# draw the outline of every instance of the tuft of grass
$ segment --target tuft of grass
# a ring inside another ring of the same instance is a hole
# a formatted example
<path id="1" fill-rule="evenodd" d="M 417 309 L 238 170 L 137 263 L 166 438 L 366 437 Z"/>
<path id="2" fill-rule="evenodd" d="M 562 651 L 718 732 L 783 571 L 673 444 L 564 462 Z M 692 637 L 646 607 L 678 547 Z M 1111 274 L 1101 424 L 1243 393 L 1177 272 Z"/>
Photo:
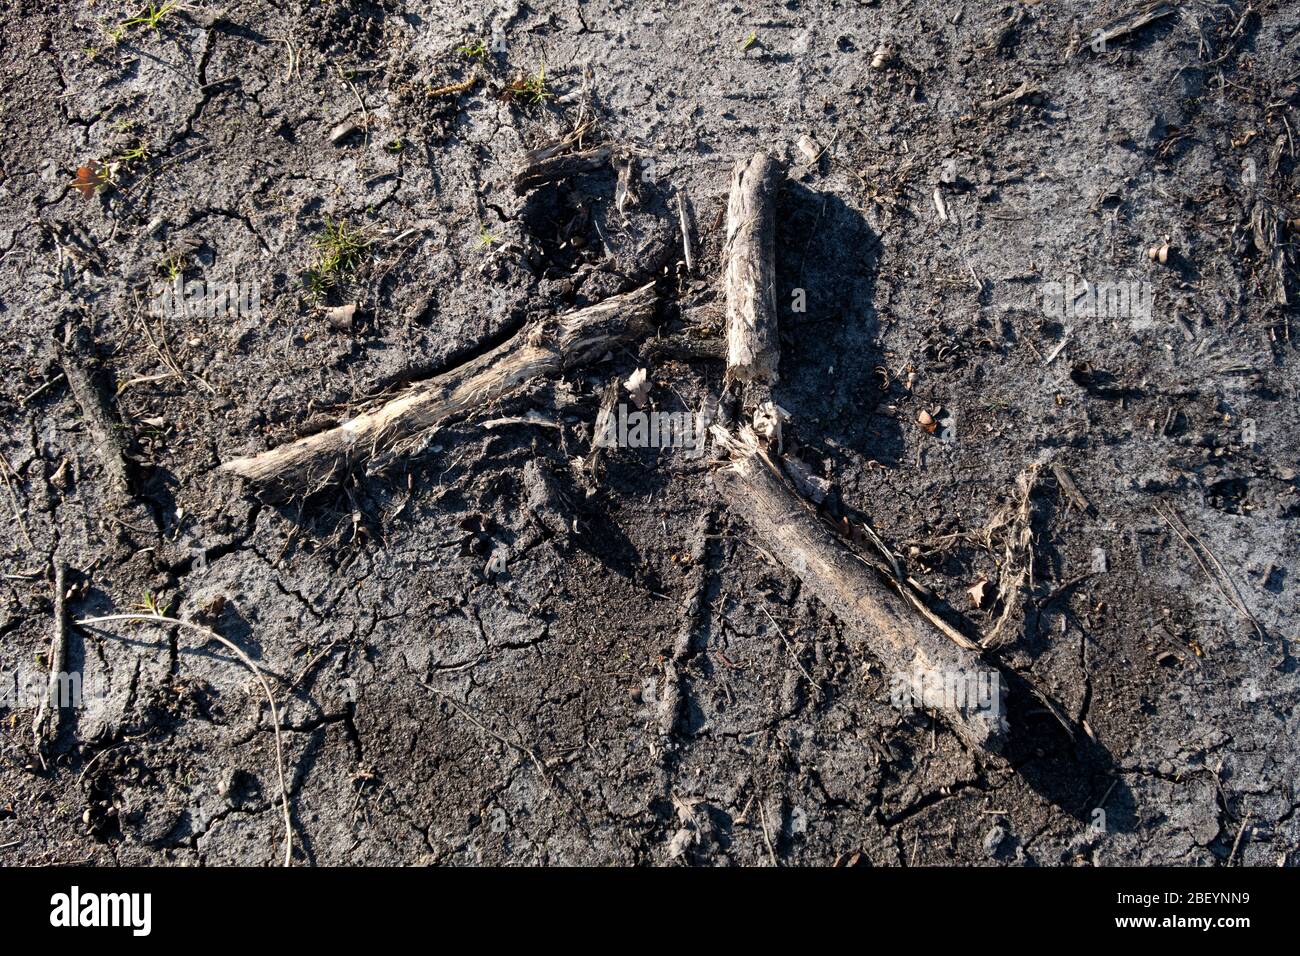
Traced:
<path id="1" fill-rule="evenodd" d="M 147 161 L 149 157 L 148 146 L 144 141 L 137 141 L 135 145 L 131 146 L 115 156 L 113 161 L 122 166 L 129 166 L 133 164 Z"/>
<path id="2" fill-rule="evenodd" d="M 163 263 L 169 281 L 174 281 L 177 277 L 182 277 L 189 267 L 189 260 L 184 254 L 178 253 L 174 253 L 167 256 Z"/>
<path id="3" fill-rule="evenodd" d="M 132 28 L 139 27 L 159 33 L 161 23 L 175 10 L 176 2 L 167 2 L 159 5 L 151 3 L 138 15 L 122 21 L 118 26 L 124 33 Z"/>
<path id="4" fill-rule="evenodd" d="M 482 61 L 486 61 L 489 51 L 487 44 L 482 38 L 471 38 L 464 44 L 457 48 L 457 52 L 462 56 L 468 59 Z"/>
<path id="5" fill-rule="evenodd" d="M 485 224 L 481 224 L 480 231 L 476 241 L 477 247 L 481 250 L 486 250 L 500 240 Z"/>
<path id="6" fill-rule="evenodd" d="M 544 62 L 542 62 L 537 73 L 530 76 L 516 79 L 507 88 L 508 92 L 515 98 L 532 105 L 538 105 L 555 96 L 547 82 Z"/>
<path id="7" fill-rule="evenodd" d="M 353 228 L 346 220 L 332 220 L 327 218 L 324 231 L 313 239 L 313 245 L 317 252 L 316 258 L 308 273 L 308 288 L 318 297 L 322 297 L 329 291 L 351 280 L 364 261 L 365 254 L 370 245 L 370 239 L 362 232 Z"/>
<path id="8" fill-rule="evenodd" d="M 134 605 L 133 608 L 158 617 L 169 617 L 170 603 L 162 604 L 158 598 L 151 592 L 146 592 L 142 601 Z"/>

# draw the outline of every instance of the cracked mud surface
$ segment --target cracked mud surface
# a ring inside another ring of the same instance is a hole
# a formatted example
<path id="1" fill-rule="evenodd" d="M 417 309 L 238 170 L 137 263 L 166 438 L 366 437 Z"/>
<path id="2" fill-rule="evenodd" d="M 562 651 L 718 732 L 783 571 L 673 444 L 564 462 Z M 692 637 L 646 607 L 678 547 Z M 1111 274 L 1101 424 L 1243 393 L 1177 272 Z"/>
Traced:
<path id="1" fill-rule="evenodd" d="M 68 562 L 72 618 L 126 611 L 148 594 L 182 618 L 203 618 L 278 678 L 298 861 L 319 864 L 1294 864 L 1299 843 L 1296 636 L 1300 452 L 1294 320 L 1293 227 L 1284 226 L 1281 277 L 1252 239 L 1259 209 L 1298 216 L 1295 144 L 1300 11 L 1286 3 L 1194 3 L 1097 53 L 1087 40 L 1122 4 L 861 2 L 444 4 L 398 0 L 194 6 L 107 43 L 108 4 L 6 2 L 1 34 L 6 138 L 0 252 L 6 522 L 0 662 L 7 674 L 43 666 L 50 640 L 54 558 Z M 1059 706 L 1074 738 L 1031 696 L 1013 694 L 1009 761 L 974 754 L 929 713 L 899 714 L 873 655 L 759 548 L 713 490 L 706 461 L 652 448 L 609 451 L 593 492 L 579 474 L 605 383 L 647 366 L 658 409 L 694 409 L 720 386 L 722 220 L 731 165 L 764 147 L 787 164 L 776 240 L 784 405 L 801 459 L 834 484 L 832 513 L 865 515 L 952 624 L 976 638 L 993 627 L 1001 608 L 972 609 L 967 589 L 998 578 L 1003 551 L 983 535 L 1029 469 L 1034 574 L 994 654 Z M 270 714 L 256 682 L 223 648 L 153 627 L 72 628 L 67 663 L 99 694 L 64 719 L 41 769 L 25 709 L 0 708 L 0 863 L 276 864 L 282 836 Z M 399 467 L 282 507 L 263 503 L 215 466 L 338 422 L 384 390 L 482 353 L 531 320 L 603 298 L 657 276 L 663 337 L 693 329 L 705 355 L 671 355 L 644 342 L 442 430 Z M 516 196 L 509 179 L 519 155 L 572 127 L 587 61 L 598 136 L 640 152 L 641 206 L 620 217 L 610 171 Z M 178 255 L 189 279 L 257 281 L 260 316 L 150 318 L 148 292 Z M 302 282 L 323 227 L 346 220 L 373 239 L 360 274 L 322 304 L 360 303 L 352 329 L 332 328 Z M 1068 278 L 1149 283 L 1151 320 L 1044 315 L 1043 287 Z M 118 493 L 62 371 L 56 343 L 66 341 L 102 390 L 132 459 L 131 489 Z M 78 167 L 146 143 L 149 155 L 89 198 L 73 185 Z M 554 97 L 534 106 L 494 94 L 544 61 Z M 468 93 L 430 97 L 474 69 L 458 46 L 502 35 Z M 699 274 L 682 269 L 674 189 L 691 199 Z M 950 442 L 917 426 L 920 410 L 952 420 Z M 1051 467 L 1064 466 L 1092 507 L 1073 506 Z M 1026 80 L 1040 91 L 1024 101 L 984 107 Z M 559 427 L 483 422 L 534 411 Z M 1187 546 L 1160 513 L 1181 516 L 1201 544 Z M 794 145 L 804 133 L 825 150 L 812 163 Z M 1162 266 L 1146 250 L 1164 239 L 1175 251 Z M 1233 606 L 1215 557 L 1254 623 Z"/>

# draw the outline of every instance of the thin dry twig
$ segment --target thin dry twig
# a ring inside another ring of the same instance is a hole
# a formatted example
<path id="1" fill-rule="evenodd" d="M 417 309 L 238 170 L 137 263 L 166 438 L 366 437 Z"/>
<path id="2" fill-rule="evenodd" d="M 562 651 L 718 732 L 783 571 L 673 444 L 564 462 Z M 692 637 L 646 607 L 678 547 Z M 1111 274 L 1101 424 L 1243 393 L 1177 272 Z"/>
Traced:
<path id="1" fill-rule="evenodd" d="M 53 630 L 48 664 L 49 668 L 46 690 L 42 698 L 32 727 L 34 739 L 40 759 L 44 763 L 43 746 L 57 735 L 61 708 L 64 703 L 59 697 L 60 675 L 65 667 L 67 643 L 66 583 L 67 564 L 61 559 L 55 559 Z"/>
<path id="2" fill-rule="evenodd" d="M 273 692 L 261 669 L 241 648 L 215 631 L 192 622 L 150 613 L 129 613 L 108 615 L 79 619 L 73 623 L 85 627 L 120 622 L 150 623 L 165 626 L 175 626 L 192 631 L 209 640 L 217 641 L 234 654 L 255 676 L 263 688 L 272 713 L 278 777 L 281 791 L 281 800 L 285 830 L 284 867 L 292 866 L 292 827 L 289 794 L 287 786 L 282 741 L 281 721 Z"/>
<path id="3" fill-rule="evenodd" d="M 10 479 L 10 475 L 17 480 L 17 475 L 4 456 L 0 455 L 0 465 L 3 469 L 0 474 L 3 479 L 13 506 L 15 519 L 21 533 L 29 548 L 35 548 L 27 530 L 18 498 Z"/>
<path id="4" fill-rule="evenodd" d="M 511 740 L 494 730 L 477 718 L 467 705 L 444 691 L 416 678 L 416 682 L 425 689 L 447 703 L 460 715 L 503 745 L 529 758 L 542 777 L 544 782 L 550 787 L 550 775 L 546 764 L 536 750 L 523 744 Z"/>
<path id="5" fill-rule="evenodd" d="M 1250 623 L 1262 641 L 1266 636 L 1262 627 L 1246 605 L 1230 575 L 1214 553 L 1188 526 L 1175 509 L 1171 507 L 1168 515 L 1156 504 L 1154 510 L 1189 550 L 1206 576 L 1218 589 L 1224 598 L 1242 618 Z M 1219 573 L 1214 573 L 1202 557 L 1202 551 Z"/>

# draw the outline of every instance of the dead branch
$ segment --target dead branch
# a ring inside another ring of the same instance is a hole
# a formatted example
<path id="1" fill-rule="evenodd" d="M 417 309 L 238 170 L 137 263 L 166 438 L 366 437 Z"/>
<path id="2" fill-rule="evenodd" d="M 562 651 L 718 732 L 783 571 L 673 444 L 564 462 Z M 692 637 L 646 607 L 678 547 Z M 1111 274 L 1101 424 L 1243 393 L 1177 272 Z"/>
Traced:
<path id="1" fill-rule="evenodd" d="M 728 357 L 727 380 L 770 385 L 778 381 L 779 347 L 775 291 L 775 194 L 777 186 L 777 166 L 766 153 L 758 152 L 747 162 L 741 161 L 733 170 L 727 213 L 727 247 L 724 283 L 727 307 Z"/>
<path id="2" fill-rule="evenodd" d="M 131 474 L 124 442 L 102 395 L 89 374 L 69 349 L 60 347 L 60 362 L 71 392 L 82 412 L 82 416 L 113 490 L 124 498 L 132 495 Z"/>
<path id="3" fill-rule="evenodd" d="M 715 485 L 731 509 L 742 516 L 762 542 L 763 547 L 790 569 L 883 663 L 887 671 L 897 675 L 919 671 L 972 677 L 992 670 L 977 653 L 954 642 L 921 618 L 842 542 L 794 492 L 777 465 L 745 430 L 735 439 L 722 428 L 714 428 L 715 438 L 732 455 L 729 463 L 714 474 Z M 1002 751 L 1005 731 L 997 713 L 982 711 L 966 700 L 965 705 L 940 711 L 965 742 L 993 754 Z"/>
<path id="4" fill-rule="evenodd" d="M 646 331 L 656 297 L 652 283 L 636 290 L 525 328 L 495 349 L 456 368 L 416 384 L 392 400 L 337 427 L 252 456 L 226 461 L 221 468 L 260 486 L 271 501 L 307 494 L 337 479 L 358 464 L 386 452 L 402 454 L 407 441 L 451 420 L 513 393 L 534 379 L 598 359 L 614 346 Z"/>
<path id="5" fill-rule="evenodd" d="M 598 169 L 610 161 L 613 151 L 608 147 L 597 147 L 576 151 L 569 151 L 574 142 L 572 137 L 524 153 L 517 164 L 514 176 L 514 190 L 517 196 L 546 184 L 555 182 Z"/>

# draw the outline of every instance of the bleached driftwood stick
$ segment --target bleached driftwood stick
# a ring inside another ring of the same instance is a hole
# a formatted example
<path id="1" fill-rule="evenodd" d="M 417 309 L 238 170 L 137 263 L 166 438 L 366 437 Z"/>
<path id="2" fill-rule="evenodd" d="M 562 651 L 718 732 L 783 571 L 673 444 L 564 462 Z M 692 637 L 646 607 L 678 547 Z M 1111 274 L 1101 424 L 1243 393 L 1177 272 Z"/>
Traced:
<path id="1" fill-rule="evenodd" d="M 842 542 L 791 487 L 775 461 L 761 448 L 752 433 L 744 429 L 737 437 L 716 426 L 713 433 L 720 446 L 731 454 L 730 461 L 713 475 L 715 484 L 728 506 L 745 520 L 766 550 L 798 576 L 814 595 L 847 626 L 849 633 L 861 640 L 880 661 L 891 678 L 908 678 L 922 671 L 927 683 L 934 678 L 968 689 L 982 680 L 995 691 L 984 701 L 959 694 L 937 710 L 967 744 L 991 753 L 1001 753 L 1005 739 L 1000 683 L 991 680 L 996 671 L 971 649 L 959 646 L 922 617 Z"/>
<path id="2" fill-rule="evenodd" d="M 777 186 L 777 166 L 766 153 L 758 152 L 748 161 L 739 162 L 733 171 L 727 213 L 727 241 L 724 280 L 727 313 L 728 359 L 727 378 L 744 383 L 773 384 L 778 380 L 779 347 L 775 291 L 775 194 Z"/>
<path id="3" fill-rule="evenodd" d="M 532 380 L 598 359 L 614 346 L 647 331 L 656 296 L 652 283 L 638 289 L 527 327 L 499 347 L 456 368 L 413 385 L 396 398 L 337 427 L 258 454 L 225 462 L 221 468 L 260 486 L 270 500 L 311 493 L 362 462 L 387 451 L 401 452 L 405 441 L 514 392 Z"/>

